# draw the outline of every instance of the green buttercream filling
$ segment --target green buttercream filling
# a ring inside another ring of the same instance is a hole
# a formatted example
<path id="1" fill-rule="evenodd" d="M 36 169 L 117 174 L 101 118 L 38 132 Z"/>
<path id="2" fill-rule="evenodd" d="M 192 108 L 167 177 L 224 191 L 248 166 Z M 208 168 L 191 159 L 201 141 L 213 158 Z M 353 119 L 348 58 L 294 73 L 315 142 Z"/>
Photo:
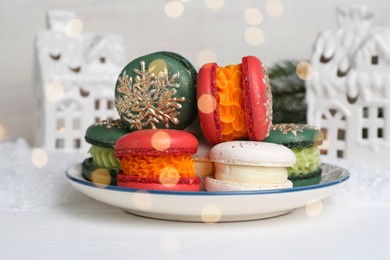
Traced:
<path id="1" fill-rule="evenodd" d="M 307 174 L 315 171 L 319 169 L 321 164 L 320 155 L 320 151 L 318 147 L 316 146 L 310 146 L 312 147 L 302 148 L 293 148 L 291 149 L 294 153 L 296 157 L 296 162 L 294 166 L 287 168 L 289 177 L 290 176 L 294 176 Z"/>
<path id="2" fill-rule="evenodd" d="M 119 160 L 115 157 L 114 153 L 114 149 L 110 148 L 104 148 L 96 146 L 92 145 L 94 146 L 91 146 L 88 152 L 92 155 L 93 159 L 93 160 L 99 167 L 110 168 L 120 168 Z"/>

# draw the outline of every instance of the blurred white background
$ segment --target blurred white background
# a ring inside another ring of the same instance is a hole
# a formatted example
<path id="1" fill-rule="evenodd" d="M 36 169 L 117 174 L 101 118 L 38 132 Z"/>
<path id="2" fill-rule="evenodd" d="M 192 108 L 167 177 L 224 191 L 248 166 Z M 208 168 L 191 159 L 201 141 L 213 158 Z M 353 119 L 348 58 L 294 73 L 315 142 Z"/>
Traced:
<path id="1" fill-rule="evenodd" d="M 333 29 L 337 25 L 335 9 L 338 5 L 362 3 L 372 6 L 374 13 L 373 26 L 390 26 L 390 2 L 386 0 L 330 0 L 326 1 L 300 0 L 243 0 L 239 1 L 229 0 L 183 0 L 179 1 L 161 0 L 146 0 L 142 1 L 116 0 L 109 1 L 101 0 L 13 0 L 15 1 L 0 1 L 0 31 L 1 35 L 0 56 L 0 141 L 20 137 L 26 138 L 31 144 L 33 140 L 33 88 L 32 79 L 34 48 L 34 39 L 37 31 L 46 29 L 46 11 L 50 9 L 60 9 L 74 11 L 82 22 L 84 32 L 117 33 L 122 35 L 125 40 L 126 55 L 125 60 L 130 61 L 139 56 L 152 52 L 162 50 L 174 51 L 186 57 L 198 68 L 205 62 L 215 60 L 221 65 L 241 63 L 241 56 L 256 55 L 268 66 L 285 59 L 309 59 L 314 41 L 318 32 L 325 29 Z"/>

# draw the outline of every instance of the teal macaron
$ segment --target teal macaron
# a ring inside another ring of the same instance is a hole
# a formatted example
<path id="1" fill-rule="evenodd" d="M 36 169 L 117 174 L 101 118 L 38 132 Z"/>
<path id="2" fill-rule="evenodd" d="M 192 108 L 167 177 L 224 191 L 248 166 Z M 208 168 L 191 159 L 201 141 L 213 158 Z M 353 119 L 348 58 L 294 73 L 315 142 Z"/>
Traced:
<path id="1" fill-rule="evenodd" d="M 197 71 L 191 63 L 184 57 L 176 53 L 165 51 L 160 51 L 143 56 L 135 59 L 125 66 L 121 72 L 116 83 L 115 94 L 115 106 L 123 122 L 132 130 L 162 128 L 177 129 L 182 130 L 192 123 L 197 113 L 196 98 L 196 93 Z"/>
<path id="2" fill-rule="evenodd" d="M 82 166 L 82 173 L 83 177 L 92 182 L 104 182 L 104 184 L 116 185 L 116 174 L 121 171 L 120 165 L 118 160 L 114 154 L 114 147 L 117 140 L 124 135 L 131 131 L 125 126 L 120 119 L 115 120 L 109 119 L 90 125 L 86 131 L 85 136 L 85 141 L 91 145 L 91 146 L 88 152 L 93 156 L 84 160 Z"/>
<path id="3" fill-rule="evenodd" d="M 321 172 L 322 174 L 321 164 L 320 151 L 318 146 L 322 144 L 323 140 L 322 134 L 320 130 L 312 126 L 305 124 L 285 124 L 276 124 L 272 125 L 268 137 L 262 141 L 267 142 L 274 143 L 283 145 L 291 149 L 294 153 L 296 157 L 296 162 L 294 166 L 287 168 L 288 172 L 288 177 L 293 183 L 294 187 L 304 186 L 316 184 L 321 181 Z"/>

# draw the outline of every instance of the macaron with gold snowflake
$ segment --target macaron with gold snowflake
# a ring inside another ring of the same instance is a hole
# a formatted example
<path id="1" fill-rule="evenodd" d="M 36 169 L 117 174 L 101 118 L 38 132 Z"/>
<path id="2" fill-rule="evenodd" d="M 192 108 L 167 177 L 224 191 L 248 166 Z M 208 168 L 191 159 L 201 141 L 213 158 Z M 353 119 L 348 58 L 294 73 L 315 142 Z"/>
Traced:
<path id="1" fill-rule="evenodd" d="M 197 112 L 196 103 L 196 89 L 197 71 L 189 61 L 181 55 L 172 52 L 162 51 L 140 57 L 130 62 L 122 71 L 119 76 L 116 84 L 115 97 L 115 106 L 123 122 L 132 130 L 168 128 L 166 129 L 184 129 L 192 122 L 195 117 Z"/>

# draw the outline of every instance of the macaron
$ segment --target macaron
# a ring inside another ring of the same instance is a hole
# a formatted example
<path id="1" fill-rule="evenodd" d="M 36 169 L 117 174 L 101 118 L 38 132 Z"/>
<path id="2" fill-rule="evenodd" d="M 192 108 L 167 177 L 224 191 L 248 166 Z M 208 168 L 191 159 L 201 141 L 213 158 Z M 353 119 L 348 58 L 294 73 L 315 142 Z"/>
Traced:
<path id="1" fill-rule="evenodd" d="M 194 161 L 192 155 L 197 152 L 198 142 L 196 138 L 191 134 L 185 131 L 170 129 L 145 129 L 130 133 L 120 138 L 117 142 L 115 148 L 115 156 L 119 158 L 122 171 L 117 177 L 118 186 L 140 189 L 153 190 L 188 191 L 199 191 L 200 187 L 200 179 L 196 177 Z"/>
<path id="2" fill-rule="evenodd" d="M 215 171 L 214 177 L 210 176 L 206 177 L 205 186 L 207 191 L 230 191 L 257 190 L 291 188 L 293 184 L 289 181 L 286 167 L 290 167 L 294 165 L 295 161 L 295 155 L 290 149 L 282 145 L 253 141 L 231 141 L 217 144 L 211 149 L 209 154 L 210 160 L 214 163 Z"/>
<path id="3" fill-rule="evenodd" d="M 182 130 L 192 122 L 197 113 L 196 104 L 196 93 L 197 71 L 187 59 L 180 55 L 172 52 L 160 51 L 137 58 L 127 64 L 121 72 L 116 83 L 115 96 L 115 105 L 120 117 L 123 121 L 131 130 L 152 129 L 178 129 Z"/>
<path id="4" fill-rule="evenodd" d="M 321 164 L 320 151 L 318 146 L 322 144 L 323 140 L 322 134 L 320 130 L 306 124 L 274 124 L 271 128 L 269 136 L 263 141 L 272 143 L 281 144 L 291 149 L 294 153 L 296 157 L 296 163 L 292 166 L 287 168 L 289 178 L 293 183 L 294 187 L 311 185 L 319 183 L 321 179 L 321 172 L 322 174 Z"/>
<path id="5" fill-rule="evenodd" d="M 202 130 L 207 141 L 214 145 L 220 142 L 245 139 L 260 141 L 268 136 L 270 126 L 272 125 L 272 94 L 268 76 L 265 67 L 259 59 L 253 56 L 242 57 L 242 63 L 237 65 L 229 65 L 225 67 L 220 67 L 215 63 L 208 63 L 202 66 L 198 74 L 197 97 L 198 113 Z"/>
<path id="6" fill-rule="evenodd" d="M 104 120 L 98 123 L 93 124 L 87 128 L 85 135 L 85 141 L 91 145 L 91 146 L 88 152 L 93 156 L 84 160 L 82 166 L 82 174 L 84 178 L 90 181 L 102 184 L 116 185 L 116 175 L 120 170 L 120 166 L 119 162 L 115 156 L 114 146 L 118 138 L 128 133 L 129 131 L 122 123 L 119 119 L 115 120 L 110 119 Z"/>

